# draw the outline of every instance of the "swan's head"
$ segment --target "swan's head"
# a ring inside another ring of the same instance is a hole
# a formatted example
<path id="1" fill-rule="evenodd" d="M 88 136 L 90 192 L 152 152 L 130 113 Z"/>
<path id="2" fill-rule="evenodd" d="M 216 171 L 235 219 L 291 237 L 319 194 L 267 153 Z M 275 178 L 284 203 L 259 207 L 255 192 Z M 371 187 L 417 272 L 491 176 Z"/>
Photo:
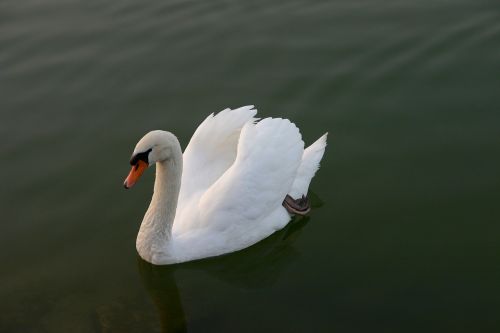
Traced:
<path id="1" fill-rule="evenodd" d="M 131 170 L 124 182 L 124 187 L 127 189 L 131 188 L 137 181 L 143 173 L 150 165 L 167 160 L 172 156 L 172 152 L 175 147 L 179 145 L 176 137 L 172 133 L 160 130 L 155 130 L 148 133 L 142 138 L 138 142 L 131 156 L 130 163 L 132 166 Z"/>

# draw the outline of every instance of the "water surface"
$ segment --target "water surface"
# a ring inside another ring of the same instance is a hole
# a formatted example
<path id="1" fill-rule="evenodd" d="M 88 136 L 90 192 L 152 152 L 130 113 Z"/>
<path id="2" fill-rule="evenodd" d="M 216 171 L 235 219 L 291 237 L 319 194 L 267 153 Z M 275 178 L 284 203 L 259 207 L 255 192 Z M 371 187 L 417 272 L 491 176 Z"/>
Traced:
<path id="1" fill-rule="evenodd" d="M 0 150 L 2 161 L 0 256 L 0 332 L 16 332 L 348 332 L 497 331 L 500 306 L 500 209 L 500 6 L 492 1 L 472 0 L 438 1 L 341 0 L 327 1 L 116 1 L 6 0 L 0 4 Z M 135 250 L 135 236 L 152 191 L 153 172 L 149 172 L 132 191 L 123 191 L 122 182 L 129 169 L 128 159 L 137 140 L 148 130 L 165 129 L 177 134 L 184 148 L 197 125 L 211 112 L 255 103 L 261 117 L 278 116 L 292 119 L 301 129 L 306 144 L 329 131 L 329 145 L 320 171 L 311 186 L 315 207 L 308 218 L 295 220 L 290 227 L 249 249 L 228 256 L 170 267 L 155 267 L 139 260 Z"/>

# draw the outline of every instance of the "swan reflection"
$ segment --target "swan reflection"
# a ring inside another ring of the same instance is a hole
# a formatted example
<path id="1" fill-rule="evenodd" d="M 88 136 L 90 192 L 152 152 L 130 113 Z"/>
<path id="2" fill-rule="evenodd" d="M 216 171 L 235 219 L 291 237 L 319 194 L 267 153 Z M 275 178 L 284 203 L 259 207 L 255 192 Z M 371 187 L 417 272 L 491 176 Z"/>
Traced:
<path id="1" fill-rule="evenodd" d="M 308 216 L 295 219 L 285 228 L 251 247 L 241 251 L 224 256 L 176 265 L 162 266 L 156 266 L 146 262 L 138 256 L 138 266 L 142 281 L 157 309 L 161 323 L 162 332 L 187 332 L 188 322 L 196 319 L 197 315 L 193 313 L 185 313 L 182 299 L 195 299 L 195 297 L 188 297 L 194 284 L 208 274 L 224 284 L 246 290 L 266 288 L 272 286 L 278 279 L 283 271 L 299 256 L 299 252 L 293 247 L 294 242 L 309 220 Z M 196 298 L 201 299 L 207 298 L 214 294 L 214 290 L 204 288 L 199 295 L 199 289 Z M 175 275 L 190 276 L 189 281 L 179 280 L 180 289 Z M 185 296 L 181 289 L 185 290 Z"/>

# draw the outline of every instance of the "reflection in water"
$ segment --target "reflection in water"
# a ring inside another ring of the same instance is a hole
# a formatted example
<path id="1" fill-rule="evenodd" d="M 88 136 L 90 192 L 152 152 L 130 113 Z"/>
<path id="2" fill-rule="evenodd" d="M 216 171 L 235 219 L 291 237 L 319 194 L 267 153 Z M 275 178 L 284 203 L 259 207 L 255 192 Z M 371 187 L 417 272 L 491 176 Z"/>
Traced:
<path id="1" fill-rule="evenodd" d="M 138 267 L 144 285 L 148 291 L 152 299 L 158 310 L 162 328 L 162 332 L 186 332 L 186 321 L 185 316 L 176 282 L 174 276 L 175 266 L 155 266 L 143 260 L 138 255 Z"/>
<path id="2" fill-rule="evenodd" d="M 309 217 L 301 218 L 297 217 L 287 227 L 255 245 L 247 249 L 228 255 L 170 266 L 156 266 L 144 261 L 138 256 L 138 268 L 143 282 L 157 308 L 161 322 L 162 332 L 187 332 L 186 315 L 183 308 L 180 294 L 175 277 L 175 271 L 194 270 L 200 270 L 225 283 L 247 289 L 257 289 L 272 285 L 276 281 L 280 274 L 299 254 L 293 247 L 294 241 L 308 221 Z"/>

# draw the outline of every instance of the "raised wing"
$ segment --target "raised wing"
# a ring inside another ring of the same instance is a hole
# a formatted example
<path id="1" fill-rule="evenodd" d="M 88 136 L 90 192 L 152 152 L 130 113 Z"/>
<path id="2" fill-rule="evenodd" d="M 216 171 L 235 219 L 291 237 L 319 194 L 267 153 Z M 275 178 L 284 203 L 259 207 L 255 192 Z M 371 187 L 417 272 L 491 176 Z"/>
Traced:
<path id="1" fill-rule="evenodd" d="M 191 139 L 183 154 L 183 170 L 181 191 L 180 195 L 179 202 L 184 203 L 193 194 L 207 189 L 232 165 L 236 157 L 238 139 L 242 128 L 246 123 L 255 121 L 256 109 L 251 105 L 232 110 L 228 108 L 215 115 L 211 114 L 200 124 Z"/>
<path id="2" fill-rule="evenodd" d="M 304 145 L 298 128 L 287 119 L 279 119 L 267 118 L 257 123 L 247 123 L 242 129 L 238 145 L 238 153 L 234 163 L 207 191 L 202 197 L 199 203 L 200 218 L 201 226 L 208 226 L 221 232 L 235 230 L 232 228 L 242 228 L 252 233 L 252 223 L 255 230 L 265 231 L 261 228 L 255 228 L 255 223 L 262 222 L 264 218 L 268 216 L 281 207 L 283 200 L 290 189 L 301 161 Z M 243 237 L 253 238 L 253 236 L 245 232 L 239 234 Z"/>

